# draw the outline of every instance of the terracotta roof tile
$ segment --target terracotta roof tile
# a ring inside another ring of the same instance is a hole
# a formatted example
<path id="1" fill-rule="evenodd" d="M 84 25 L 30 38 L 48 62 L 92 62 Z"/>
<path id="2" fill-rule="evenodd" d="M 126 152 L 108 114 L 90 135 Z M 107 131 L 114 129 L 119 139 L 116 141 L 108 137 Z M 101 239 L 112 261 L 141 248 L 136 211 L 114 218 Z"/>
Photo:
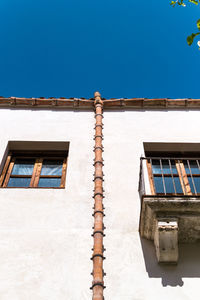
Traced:
<path id="1" fill-rule="evenodd" d="M 183 99 L 175 99 L 161 98 L 157 99 L 139 98 L 120 98 L 118 99 L 114 98 L 108 99 L 102 98 L 105 108 L 121 108 L 126 109 L 124 108 L 147 109 L 152 109 L 157 108 L 161 109 L 185 108 L 189 109 L 192 108 L 200 108 L 200 99 L 193 99 L 189 98 Z M 57 98 L 51 97 L 47 98 L 43 97 L 33 98 L 11 97 L 5 98 L 7 97 L 0 96 L 0 107 L 6 107 L 10 106 L 21 107 L 27 107 L 31 106 L 40 107 L 52 107 L 53 106 L 71 108 L 94 108 L 94 98 L 86 99 L 82 97 L 80 98 L 69 98 L 61 97 Z"/>

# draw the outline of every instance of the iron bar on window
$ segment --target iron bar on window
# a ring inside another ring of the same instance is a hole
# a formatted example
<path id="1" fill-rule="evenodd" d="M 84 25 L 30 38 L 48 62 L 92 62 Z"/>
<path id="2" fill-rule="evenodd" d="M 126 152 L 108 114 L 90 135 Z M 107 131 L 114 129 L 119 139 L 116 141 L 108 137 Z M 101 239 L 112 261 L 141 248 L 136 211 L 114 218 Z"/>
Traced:
<path id="1" fill-rule="evenodd" d="M 200 172 L 200 167 L 199 162 L 196 158 L 196 162 L 198 166 Z"/>
<path id="2" fill-rule="evenodd" d="M 164 160 L 162 159 L 168 160 L 166 159 L 175 160 L 182 160 L 187 159 L 196 161 L 194 160 L 200 160 L 200 157 L 194 157 L 196 158 L 192 157 L 166 157 L 168 156 L 164 157 L 156 157 L 150 156 L 152 157 L 141 157 L 140 159 L 148 160 L 149 159 L 155 159 L 160 160 L 160 159 Z"/>
<path id="3" fill-rule="evenodd" d="M 187 157 L 180 157 L 176 158 L 170 157 L 141 157 L 140 160 L 147 160 L 150 166 L 151 166 L 149 175 L 150 181 L 150 185 L 154 190 L 156 195 L 167 195 L 171 194 L 178 195 L 184 194 L 185 195 L 200 195 L 199 191 L 200 187 L 200 158 L 194 157 L 191 158 Z M 196 169 L 192 167 L 193 163 L 197 165 Z M 165 161 L 167 164 L 167 169 L 165 169 Z M 194 192 L 192 194 L 191 188 Z M 169 183 L 165 180 L 169 180 Z M 142 186 L 140 186 L 141 191 Z"/>
<path id="4" fill-rule="evenodd" d="M 164 177 L 162 164 L 162 160 L 160 158 L 159 162 L 160 161 L 161 172 L 162 176 L 163 185 L 164 191 L 165 196 L 166 194 L 166 189 Z"/>
<path id="5" fill-rule="evenodd" d="M 193 177 L 190 166 L 189 160 L 187 158 L 187 164 L 189 169 L 192 182 L 194 189 L 196 196 L 197 194 L 197 193 L 195 185 L 193 178 Z"/>
<path id="6" fill-rule="evenodd" d="M 171 164 L 171 160 L 169 159 L 168 161 L 169 163 L 171 175 L 174 188 L 175 194 L 177 194 L 176 189 L 174 178 Z"/>

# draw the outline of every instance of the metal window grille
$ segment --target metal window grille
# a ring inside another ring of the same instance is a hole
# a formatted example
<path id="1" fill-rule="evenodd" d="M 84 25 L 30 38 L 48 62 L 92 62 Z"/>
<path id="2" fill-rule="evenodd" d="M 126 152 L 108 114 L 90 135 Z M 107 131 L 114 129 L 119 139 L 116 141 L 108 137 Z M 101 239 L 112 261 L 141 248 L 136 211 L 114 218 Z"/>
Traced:
<path id="1" fill-rule="evenodd" d="M 154 192 L 155 195 L 200 195 L 200 158 L 191 158 L 153 157 L 147 157 L 145 158 L 141 158 L 147 160 L 147 167 L 149 171 L 149 177 L 151 188 Z"/>

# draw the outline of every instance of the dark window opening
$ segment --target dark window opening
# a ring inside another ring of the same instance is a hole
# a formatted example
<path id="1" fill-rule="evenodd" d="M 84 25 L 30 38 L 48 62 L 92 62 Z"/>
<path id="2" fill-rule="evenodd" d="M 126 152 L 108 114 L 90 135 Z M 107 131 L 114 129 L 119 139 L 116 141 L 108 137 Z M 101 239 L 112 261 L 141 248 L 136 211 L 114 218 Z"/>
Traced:
<path id="1" fill-rule="evenodd" d="M 24 152 L 18 151 L 8 153 L 8 155 L 0 178 L 0 187 L 7 188 L 64 188 L 65 186 L 66 173 L 67 163 L 67 152 L 57 151 L 44 151 L 46 152 L 36 151 L 33 152 L 29 151 Z"/>

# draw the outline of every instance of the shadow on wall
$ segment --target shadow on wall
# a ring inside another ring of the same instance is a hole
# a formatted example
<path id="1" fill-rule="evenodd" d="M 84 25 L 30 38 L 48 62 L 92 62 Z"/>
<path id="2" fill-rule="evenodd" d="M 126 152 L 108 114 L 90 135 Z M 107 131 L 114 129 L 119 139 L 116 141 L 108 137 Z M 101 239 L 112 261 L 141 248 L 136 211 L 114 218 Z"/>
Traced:
<path id="1" fill-rule="evenodd" d="M 177 265 L 170 265 L 158 264 L 157 260 L 153 241 L 148 240 L 141 237 L 141 242 L 146 269 L 150 278 L 161 278 L 163 286 L 184 286 L 184 278 L 196 278 L 200 277 L 200 243 L 192 244 L 179 244 L 179 260 Z"/>

